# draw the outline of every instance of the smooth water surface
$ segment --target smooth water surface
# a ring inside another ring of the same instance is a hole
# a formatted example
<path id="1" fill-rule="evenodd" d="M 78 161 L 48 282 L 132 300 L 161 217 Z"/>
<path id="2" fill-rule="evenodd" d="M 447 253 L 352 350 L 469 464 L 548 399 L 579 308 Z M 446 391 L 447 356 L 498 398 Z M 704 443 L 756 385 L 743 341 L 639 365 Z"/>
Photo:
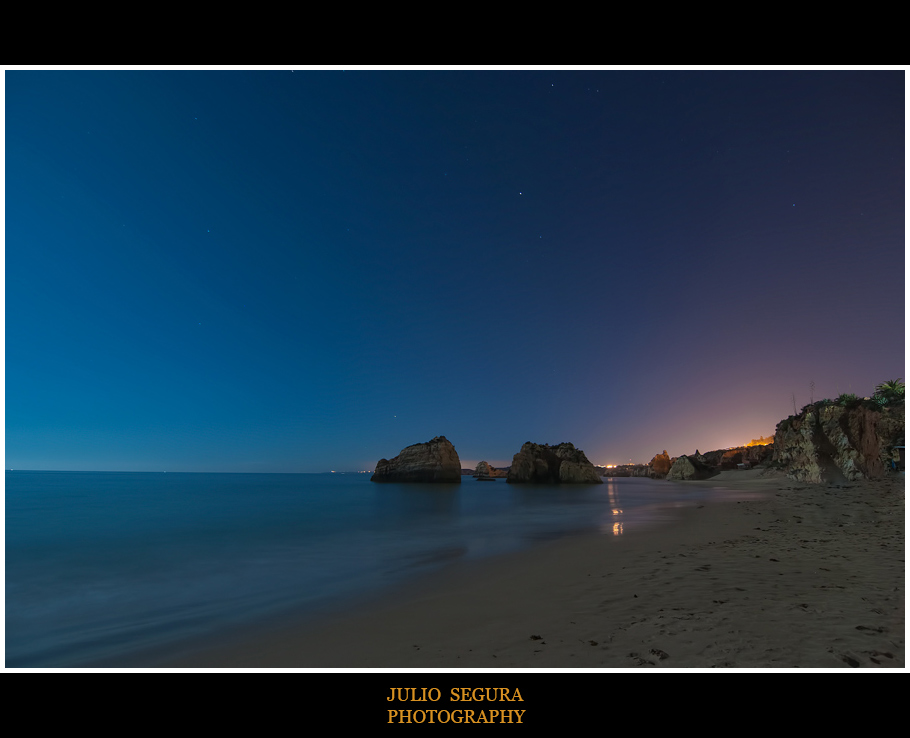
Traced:
<path id="1" fill-rule="evenodd" d="M 711 491 L 643 479 L 605 480 L 604 485 L 522 486 L 464 478 L 461 485 L 371 484 L 368 474 L 242 474 L 7 471 L 6 476 L 6 667 L 67 667 L 198 636 L 291 608 L 313 611 L 341 598 L 361 595 L 456 560 L 493 555 L 581 531 L 599 530 L 610 535 L 669 517 L 674 506 L 691 504 Z"/>

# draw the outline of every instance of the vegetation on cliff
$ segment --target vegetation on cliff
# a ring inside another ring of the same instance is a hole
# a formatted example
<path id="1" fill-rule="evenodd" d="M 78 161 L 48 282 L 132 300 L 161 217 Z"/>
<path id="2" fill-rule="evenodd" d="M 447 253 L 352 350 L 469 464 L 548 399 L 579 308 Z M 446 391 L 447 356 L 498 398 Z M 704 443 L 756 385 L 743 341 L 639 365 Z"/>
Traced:
<path id="1" fill-rule="evenodd" d="M 865 407 L 872 410 L 880 410 L 884 408 L 895 409 L 899 407 L 902 414 L 904 403 L 904 392 L 905 386 L 901 378 L 878 383 L 872 396 L 860 398 L 852 393 L 843 393 L 833 400 L 827 398 L 812 402 L 802 408 L 797 414 L 789 416 L 777 425 L 775 436 L 783 429 L 785 430 L 795 419 L 800 418 L 810 412 L 817 412 L 824 408 L 835 406 L 856 408 L 857 407 Z"/>
<path id="2" fill-rule="evenodd" d="M 899 379 L 880 383 L 871 397 L 860 398 L 849 392 L 832 399 L 823 399 L 804 406 L 800 412 L 781 421 L 776 428 L 772 464 L 785 470 L 788 476 L 798 481 L 819 482 L 882 478 L 890 468 L 893 448 L 904 445 L 904 383 Z"/>

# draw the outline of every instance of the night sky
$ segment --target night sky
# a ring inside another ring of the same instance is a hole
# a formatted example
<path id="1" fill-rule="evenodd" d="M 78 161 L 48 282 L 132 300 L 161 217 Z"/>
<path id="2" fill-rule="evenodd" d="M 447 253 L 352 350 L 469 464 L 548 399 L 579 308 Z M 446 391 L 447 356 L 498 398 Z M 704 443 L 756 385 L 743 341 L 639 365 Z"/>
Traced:
<path id="1" fill-rule="evenodd" d="M 482 459 L 505 466 L 524 442 L 574 442 L 595 463 L 645 462 L 664 449 L 673 455 L 746 444 L 805 404 L 845 392 L 870 395 L 877 383 L 904 376 L 904 71 L 288 70 L 14 70 L 5 72 L 6 242 L 6 469 L 299 472 L 373 469 L 377 460 L 441 434 L 453 442 L 465 468 Z"/>

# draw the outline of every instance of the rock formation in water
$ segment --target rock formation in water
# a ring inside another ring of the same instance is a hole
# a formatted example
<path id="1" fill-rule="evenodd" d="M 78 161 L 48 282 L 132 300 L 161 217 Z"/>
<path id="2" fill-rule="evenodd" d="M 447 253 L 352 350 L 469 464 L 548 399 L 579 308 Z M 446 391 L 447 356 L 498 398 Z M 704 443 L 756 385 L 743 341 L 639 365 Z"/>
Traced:
<path id="1" fill-rule="evenodd" d="M 565 483 L 584 483 L 603 484 L 597 471 L 581 449 L 576 449 L 572 443 L 561 443 L 555 446 L 526 442 L 514 456 L 507 478 L 508 483 L 542 483 L 546 484 Z"/>
<path id="2" fill-rule="evenodd" d="M 861 479 L 878 479 L 884 476 L 889 466 L 892 447 L 904 444 L 904 403 L 893 406 L 878 407 L 872 402 L 860 400 L 841 405 L 825 400 L 805 407 L 799 415 L 789 417 L 778 424 L 775 435 L 772 463 L 785 469 L 789 478 L 803 482 L 853 481 Z"/>
<path id="3" fill-rule="evenodd" d="M 474 471 L 474 476 L 481 476 L 486 477 L 490 476 L 491 468 L 487 462 L 482 460 L 477 465 Z"/>
<path id="4" fill-rule="evenodd" d="M 460 460 L 454 447 L 443 435 L 424 443 L 419 443 L 405 448 L 394 459 L 380 459 L 371 478 L 374 482 L 436 482 L 461 483 L 461 471 Z"/>

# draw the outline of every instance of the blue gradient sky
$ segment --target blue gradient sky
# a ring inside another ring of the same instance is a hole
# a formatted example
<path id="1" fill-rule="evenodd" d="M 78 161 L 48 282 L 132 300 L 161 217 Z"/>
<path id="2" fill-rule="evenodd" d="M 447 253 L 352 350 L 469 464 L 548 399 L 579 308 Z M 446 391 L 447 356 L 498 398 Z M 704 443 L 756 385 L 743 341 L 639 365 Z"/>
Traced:
<path id="1" fill-rule="evenodd" d="M 407 445 L 445 434 L 468 467 L 482 459 L 505 466 L 524 441 L 576 443 L 596 463 L 645 462 L 665 448 L 672 455 L 748 443 L 805 403 L 844 392 L 870 394 L 877 382 L 904 376 L 904 71 L 17 71 L 6 71 L 6 467 L 30 469 L 306 472 L 369 469 Z"/>

